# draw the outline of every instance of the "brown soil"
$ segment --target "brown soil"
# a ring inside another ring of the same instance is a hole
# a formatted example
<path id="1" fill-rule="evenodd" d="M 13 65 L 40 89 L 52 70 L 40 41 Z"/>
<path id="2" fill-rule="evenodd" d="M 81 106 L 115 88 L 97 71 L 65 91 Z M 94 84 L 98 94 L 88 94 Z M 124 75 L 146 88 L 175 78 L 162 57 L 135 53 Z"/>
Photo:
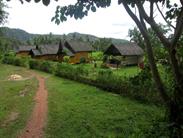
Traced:
<path id="1" fill-rule="evenodd" d="M 23 132 L 19 137 L 20 138 L 42 138 L 44 133 L 44 128 L 46 124 L 47 114 L 47 91 L 45 87 L 45 78 L 40 77 L 40 76 L 35 74 L 35 75 L 39 82 L 39 87 L 36 93 L 35 100 L 35 108 L 34 106 L 33 111 L 31 116 L 27 123 L 27 124 Z"/>

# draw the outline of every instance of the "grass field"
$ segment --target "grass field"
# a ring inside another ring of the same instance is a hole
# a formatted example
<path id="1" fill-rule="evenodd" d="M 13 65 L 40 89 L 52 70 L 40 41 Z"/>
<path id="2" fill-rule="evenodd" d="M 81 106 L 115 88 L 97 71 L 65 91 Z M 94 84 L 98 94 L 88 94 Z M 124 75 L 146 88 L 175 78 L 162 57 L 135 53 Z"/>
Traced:
<path id="1" fill-rule="evenodd" d="M 149 130 L 151 130 L 155 120 L 163 119 L 164 109 L 153 105 L 148 105 L 122 97 L 118 95 L 103 91 L 95 87 L 56 77 L 52 75 L 37 71 L 38 73 L 47 78 L 46 84 L 48 91 L 48 119 L 45 137 L 52 138 L 59 138 L 76 137 L 80 138 L 97 137 L 108 137 L 115 138 L 113 137 L 128 138 L 142 138 L 149 137 Z M 25 125 L 25 123 L 29 116 L 34 103 L 33 98 L 37 85 L 37 81 L 34 79 L 23 81 L 8 81 L 8 76 L 12 74 L 20 74 L 24 77 L 29 77 L 30 75 L 28 71 L 22 68 L 0 64 L 0 109 L 0 138 L 12 138 L 16 136 Z M 134 69 L 130 67 L 132 74 L 134 73 Z M 21 92 L 25 92 L 25 96 L 21 96 Z M 125 69 L 128 73 L 128 68 Z"/>
<path id="2" fill-rule="evenodd" d="M 8 81 L 8 76 L 12 74 L 19 74 L 23 76 L 23 77 L 27 77 L 30 75 L 25 69 L 17 67 L 5 65 L 0 64 L 0 137 L 3 138 L 15 138 L 18 134 L 22 128 L 24 128 L 26 122 L 31 112 L 31 110 L 33 106 L 33 97 L 35 93 L 37 86 L 37 82 L 35 78 L 29 79 L 30 80 L 18 81 Z"/>
<path id="3" fill-rule="evenodd" d="M 126 66 L 128 67 L 123 67 L 116 69 L 117 68 L 109 69 L 103 69 L 106 70 L 111 70 L 115 75 L 123 77 L 132 77 L 136 75 L 140 72 L 140 68 L 137 66 Z M 102 69 L 101 66 L 102 62 L 97 62 L 97 68 L 94 68 L 94 64 L 90 63 L 86 64 L 82 64 L 74 65 L 72 66 L 78 67 L 76 66 L 81 66 L 83 68 L 87 69 L 89 71 L 89 75 L 93 77 L 95 77 L 97 71 L 101 70 Z"/>
<path id="4" fill-rule="evenodd" d="M 155 106 L 142 104 L 114 94 L 108 93 L 91 86 L 86 85 L 63 79 L 55 77 L 50 77 L 47 81 L 47 86 L 49 93 L 49 101 L 48 126 L 46 130 L 46 136 L 49 138 L 55 138 L 76 137 L 80 138 L 93 137 L 106 137 L 137 138 L 141 138 L 146 137 L 148 132 L 152 126 L 152 122 L 158 118 L 162 118 L 163 114 L 163 110 Z"/>

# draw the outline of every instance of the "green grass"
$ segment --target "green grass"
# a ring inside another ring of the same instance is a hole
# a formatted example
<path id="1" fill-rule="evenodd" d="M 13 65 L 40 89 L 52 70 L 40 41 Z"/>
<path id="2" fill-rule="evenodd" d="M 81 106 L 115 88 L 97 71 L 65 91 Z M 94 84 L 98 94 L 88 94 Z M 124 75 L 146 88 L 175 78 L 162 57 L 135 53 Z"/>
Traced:
<path id="1" fill-rule="evenodd" d="M 27 120 L 30 115 L 32 108 L 34 104 L 33 99 L 37 86 L 37 82 L 35 78 L 29 79 L 31 80 L 21 81 L 8 81 L 7 79 L 9 75 L 14 74 L 20 74 L 24 76 L 27 76 L 28 74 L 25 69 L 18 67 L 0 64 L 0 115 L 0 137 L 3 138 L 12 138 L 16 137 L 25 126 Z M 24 93 L 25 94 L 24 96 L 20 95 Z"/>
<path id="2" fill-rule="evenodd" d="M 140 72 L 140 68 L 136 66 L 131 66 L 129 67 L 125 67 L 118 69 L 113 70 L 113 73 L 119 76 L 125 77 L 123 76 L 127 77 L 131 77 L 136 75 Z"/>
<path id="3" fill-rule="evenodd" d="M 164 112 L 163 109 L 151 105 L 147 105 L 121 97 L 121 96 L 105 92 L 94 87 L 71 81 L 62 79 L 57 77 L 52 77 L 47 80 L 47 86 L 49 93 L 48 102 L 48 125 L 46 131 L 46 136 L 50 138 L 57 138 L 76 137 L 80 138 L 97 137 L 105 137 L 138 138 L 143 138 L 152 126 L 152 122 L 158 118 L 162 118 Z"/>

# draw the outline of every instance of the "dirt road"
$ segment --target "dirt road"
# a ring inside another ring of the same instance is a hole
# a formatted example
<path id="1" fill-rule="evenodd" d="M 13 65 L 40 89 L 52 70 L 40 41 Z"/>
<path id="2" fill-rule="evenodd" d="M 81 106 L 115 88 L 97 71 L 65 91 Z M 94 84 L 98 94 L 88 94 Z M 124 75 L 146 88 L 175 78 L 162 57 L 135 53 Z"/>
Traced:
<path id="1" fill-rule="evenodd" d="M 42 138 L 44 134 L 44 128 L 46 124 L 47 116 L 47 91 L 45 87 L 45 78 L 42 77 L 36 74 L 35 75 L 36 77 L 39 82 L 39 86 L 35 96 L 35 106 L 34 106 L 32 114 L 29 120 L 28 121 L 26 126 L 22 134 L 18 137 L 21 138 Z"/>

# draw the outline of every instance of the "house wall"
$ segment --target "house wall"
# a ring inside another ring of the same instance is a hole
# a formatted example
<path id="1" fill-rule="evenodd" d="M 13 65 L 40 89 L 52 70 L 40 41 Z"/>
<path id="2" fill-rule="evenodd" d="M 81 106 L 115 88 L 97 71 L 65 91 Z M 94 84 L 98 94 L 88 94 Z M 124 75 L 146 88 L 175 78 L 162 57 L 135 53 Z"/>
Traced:
<path id="1" fill-rule="evenodd" d="M 43 55 L 41 56 L 37 56 L 33 57 L 34 59 L 47 60 L 57 61 L 62 62 L 63 60 L 63 55 Z"/>
<path id="2" fill-rule="evenodd" d="M 57 61 L 57 55 L 44 55 L 40 56 L 36 56 L 33 58 L 37 59 L 46 60 L 50 60 Z"/>
<path id="3" fill-rule="evenodd" d="M 63 62 L 63 57 L 65 56 L 61 55 L 58 55 L 57 57 L 57 61 L 62 62 Z"/>
<path id="4" fill-rule="evenodd" d="M 18 56 L 23 56 L 24 57 L 29 56 L 29 51 L 22 51 L 15 54 Z"/>
<path id="5" fill-rule="evenodd" d="M 83 56 L 85 58 L 88 63 L 89 59 L 89 53 L 87 52 L 80 52 L 76 53 L 73 57 L 70 57 L 69 62 L 69 63 L 73 64 L 80 63 L 80 60 Z"/>
<path id="6" fill-rule="evenodd" d="M 143 62 L 143 56 L 127 56 L 123 59 L 125 60 L 122 60 L 121 64 L 124 65 L 135 65 L 140 63 Z"/>

